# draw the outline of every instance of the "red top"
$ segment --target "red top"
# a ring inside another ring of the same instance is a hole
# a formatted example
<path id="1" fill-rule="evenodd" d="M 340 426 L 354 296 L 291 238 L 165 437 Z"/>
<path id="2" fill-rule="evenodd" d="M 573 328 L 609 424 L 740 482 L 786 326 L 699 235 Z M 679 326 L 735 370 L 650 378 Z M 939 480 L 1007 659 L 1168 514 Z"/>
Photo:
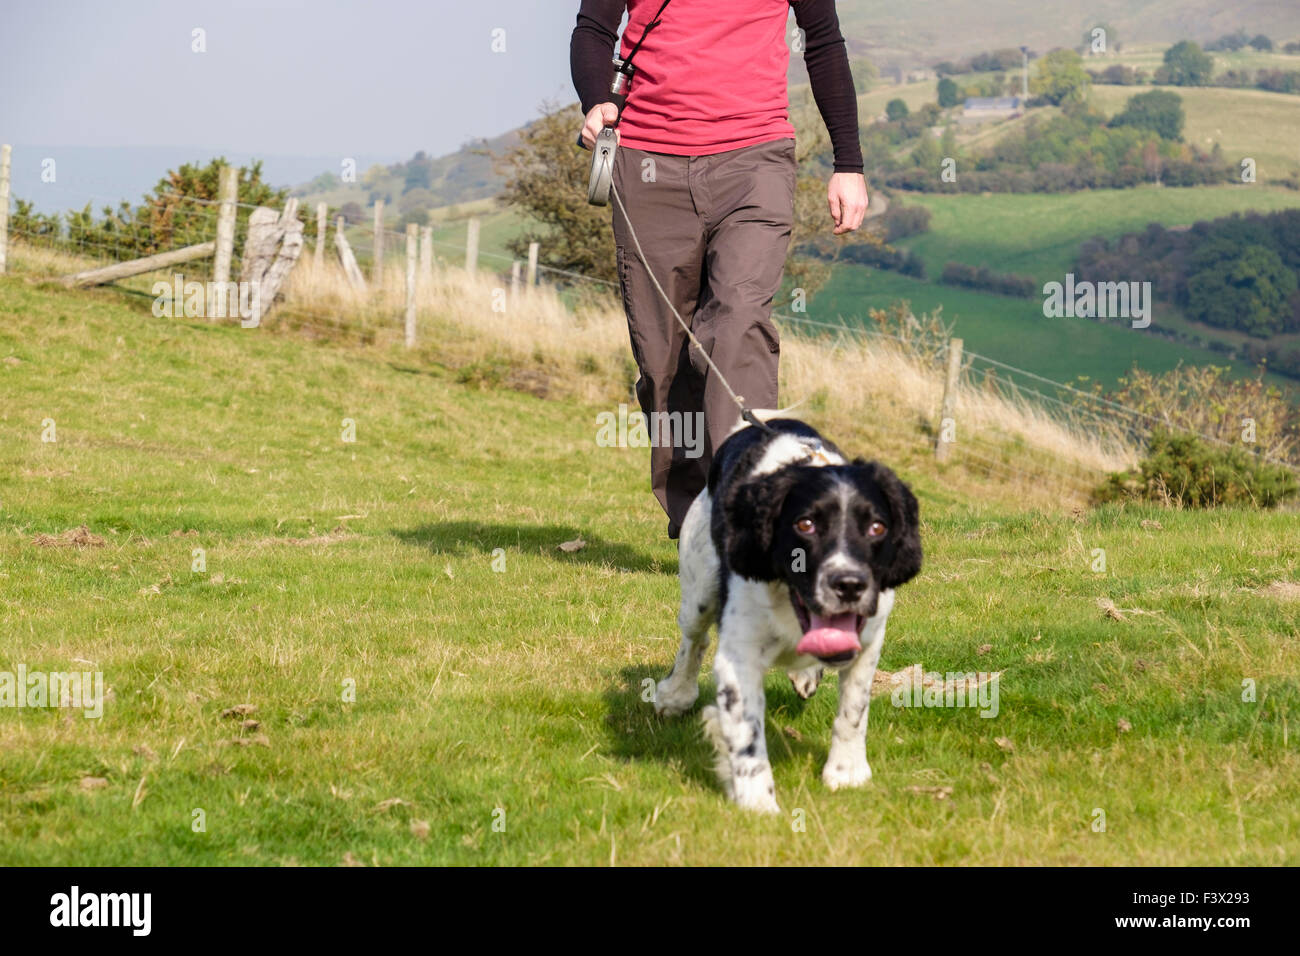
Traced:
<path id="1" fill-rule="evenodd" d="M 635 75 L 620 125 L 620 143 L 629 147 L 678 155 L 706 155 L 796 136 L 788 117 L 789 18 L 792 0 L 673 0 L 633 60 Z M 623 33 L 621 55 L 626 58 L 661 5 L 663 0 L 628 0 L 628 24 Z"/>

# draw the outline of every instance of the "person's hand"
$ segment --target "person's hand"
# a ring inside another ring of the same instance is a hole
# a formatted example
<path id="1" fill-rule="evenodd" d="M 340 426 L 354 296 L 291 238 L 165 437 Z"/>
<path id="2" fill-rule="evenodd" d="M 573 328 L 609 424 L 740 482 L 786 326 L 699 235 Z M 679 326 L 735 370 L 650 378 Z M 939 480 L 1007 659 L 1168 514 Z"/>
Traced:
<path id="1" fill-rule="evenodd" d="M 835 223 L 834 235 L 838 235 L 857 230 L 862 224 L 869 201 L 865 178 L 862 173 L 834 173 L 830 180 L 828 190 L 828 205 L 831 216 Z"/>
<path id="2" fill-rule="evenodd" d="M 594 148 L 597 137 L 605 126 L 611 126 L 617 122 L 619 114 L 618 107 L 613 103 L 608 102 L 597 105 L 587 115 L 581 134 L 582 141 L 586 148 L 590 149 Z M 616 129 L 616 139 L 618 134 Z"/>

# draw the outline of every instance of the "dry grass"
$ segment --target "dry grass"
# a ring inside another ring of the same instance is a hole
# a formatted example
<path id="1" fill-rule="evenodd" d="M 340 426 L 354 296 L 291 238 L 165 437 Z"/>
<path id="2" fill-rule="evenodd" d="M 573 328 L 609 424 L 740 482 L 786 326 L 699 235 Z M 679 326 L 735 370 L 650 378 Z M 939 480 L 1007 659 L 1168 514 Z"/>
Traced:
<path id="1" fill-rule="evenodd" d="M 472 277 L 462 269 L 436 264 L 431 279 L 422 278 L 418 285 L 417 356 L 419 360 L 454 368 L 462 381 L 596 403 L 631 402 L 636 371 L 628 350 L 626 321 L 615 297 L 607 292 L 567 301 L 552 288 L 543 286 L 512 293 L 507 279 L 486 271 Z M 943 371 L 902 344 L 847 333 L 815 339 L 786 332 L 782 348 L 782 403 L 818 417 L 845 447 L 894 460 L 923 459 L 931 448 L 943 389 Z M 1041 507 L 1079 506 L 1104 473 L 1132 466 L 1137 456 L 1133 446 L 1101 422 L 1067 422 L 1035 404 L 963 382 L 958 399 L 957 451 L 951 464 L 998 493 L 998 497 Z M 401 342 L 405 301 L 405 259 L 393 248 L 382 286 L 361 292 L 349 286 L 332 253 L 318 269 L 308 248 L 286 286 L 286 301 L 267 321 L 267 326 L 391 347 Z M 20 270 L 46 277 L 86 267 L 84 259 L 17 243 L 13 259 Z M 159 275 L 131 279 L 124 285 L 145 290 Z"/>

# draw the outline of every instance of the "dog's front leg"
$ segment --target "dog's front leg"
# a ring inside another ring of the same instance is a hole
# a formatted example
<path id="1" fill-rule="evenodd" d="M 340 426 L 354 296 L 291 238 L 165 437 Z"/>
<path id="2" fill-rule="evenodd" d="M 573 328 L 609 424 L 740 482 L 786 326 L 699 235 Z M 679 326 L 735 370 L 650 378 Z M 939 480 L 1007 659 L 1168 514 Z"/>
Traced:
<path id="1" fill-rule="evenodd" d="M 831 744 L 822 775 L 823 782 L 831 790 L 847 787 L 861 787 L 870 781 L 872 773 L 866 757 L 865 744 L 870 702 L 870 691 L 884 639 L 886 611 L 869 620 L 863 634 L 863 649 L 854 663 L 840 677 L 838 711 L 833 723 Z"/>
<path id="2" fill-rule="evenodd" d="M 714 668 L 717 685 L 717 705 L 704 709 L 703 717 L 707 734 L 717 750 L 716 770 L 722 784 L 733 801 L 744 808 L 762 812 L 779 813 L 780 808 L 775 798 L 773 777 L 766 749 L 764 675 L 767 668 L 757 649 L 734 639 L 725 624 L 720 629 Z"/>

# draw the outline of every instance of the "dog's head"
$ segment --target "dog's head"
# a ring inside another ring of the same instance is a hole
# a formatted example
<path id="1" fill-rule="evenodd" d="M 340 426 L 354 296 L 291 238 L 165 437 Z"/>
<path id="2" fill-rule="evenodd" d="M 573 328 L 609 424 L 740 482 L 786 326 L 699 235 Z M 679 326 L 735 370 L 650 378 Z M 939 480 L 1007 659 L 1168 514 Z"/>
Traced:
<path id="1" fill-rule="evenodd" d="M 722 503 L 727 535 L 727 559 L 731 569 L 747 579 L 786 582 L 797 618 L 805 634 L 797 649 L 835 665 L 853 661 L 861 647 L 858 638 L 865 620 L 875 614 L 880 593 L 905 583 L 919 572 L 922 560 L 917 499 L 887 466 L 859 459 L 848 464 L 819 467 L 798 464 L 736 484 Z"/>

